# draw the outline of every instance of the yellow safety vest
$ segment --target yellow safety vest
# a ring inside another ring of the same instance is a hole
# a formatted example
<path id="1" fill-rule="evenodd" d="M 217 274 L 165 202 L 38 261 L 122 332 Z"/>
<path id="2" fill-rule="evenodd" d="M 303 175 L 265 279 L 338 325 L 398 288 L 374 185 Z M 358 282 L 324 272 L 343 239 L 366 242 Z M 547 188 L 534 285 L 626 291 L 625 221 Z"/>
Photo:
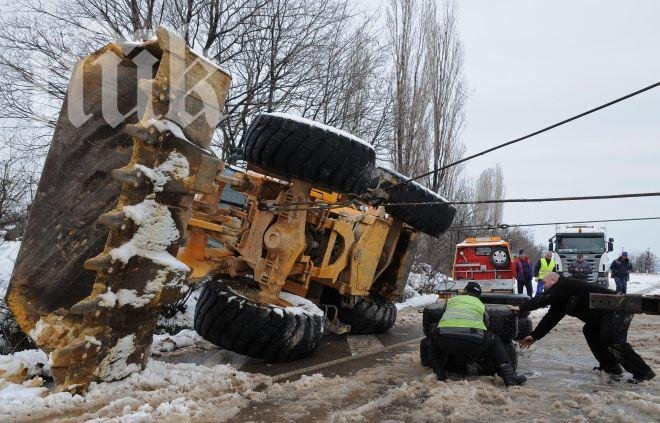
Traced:
<path id="1" fill-rule="evenodd" d="M 548 264 L 545 258 L 541 258 L 540 261 L 541 265 L 538 274 L 538 278 L 539 280 L 543 279 L 543 277 L 549 273 L 551 273 L 555 267 L 555 261 L 551 259 L 549 263 Z"/>
<path id="2" fill-rule="evenodd" d="M 438 328 L 471 328 L 487 330 L 483 320 L 484 318 L 485 306 L 478 298 L 468 295 L 461 295 L 450 298 L 447 302 L 446 309 L 441 319 L 438 324 Z"/>

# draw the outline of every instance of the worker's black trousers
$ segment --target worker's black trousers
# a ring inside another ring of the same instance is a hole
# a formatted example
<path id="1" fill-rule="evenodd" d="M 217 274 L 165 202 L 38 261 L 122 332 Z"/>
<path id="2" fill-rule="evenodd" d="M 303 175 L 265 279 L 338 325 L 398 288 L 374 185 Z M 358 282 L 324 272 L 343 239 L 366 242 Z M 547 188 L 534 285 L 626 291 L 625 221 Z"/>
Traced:
<path id="1" fill-rule="evenodd" d="M 509 358 L 499 337 L 491 332 L 474 329 L 460 328 L 437 328 L 432 332 L 431 339 L 432 340 L 429 359 L 431 368 L 436 372 L 444 370 L 448 355 L 459 355 L 465 357 L 470 361 L 475 361 L 487 353 L 498 366 L 502 364 L 509 363 Z"/>
<path id="2" fill-rule="evenodd" d="M 525 288 L 527 293 L 527 296 L 532 297 L 533 297 L 533 292 L 532 281 L 530 280 L 528 281 L 517 281 L 517 283 L 518 291 L 517 289 L 518 294 L 523 294 L 523 288 Z"/>
<path id="3" fill-rule="evenodd" d="M 619 365 L 635 376 L 642 376 L 648 374 L 651 369 L 627 341 L 627 334 L 633 315 L 629 313 L 614 312 L 606 314 L 601 318 L 594 319 L 585 323 L 583 330 L 585 338 L 593 354 L 598 361 L 601 368 L 612 373 L 621 373 Z"/>

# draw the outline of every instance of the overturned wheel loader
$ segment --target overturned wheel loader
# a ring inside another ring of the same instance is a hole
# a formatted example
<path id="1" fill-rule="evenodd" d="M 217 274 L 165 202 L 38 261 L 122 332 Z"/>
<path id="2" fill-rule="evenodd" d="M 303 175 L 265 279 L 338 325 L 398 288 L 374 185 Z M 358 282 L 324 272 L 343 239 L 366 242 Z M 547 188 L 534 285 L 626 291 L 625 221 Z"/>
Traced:
<path id="1" fill-rule="evenodd" d="M 349 134 L 312 121 L 276 113 L 258 115 L 243 138 L 245 167 L 229 166 L 208 150 L 214 131 L 220 121 L 231 79 L 226 72 L 186 48 L 181 38 L 159 27 L 156 39 L 140 44 L 111 44 L 82 60 L 74 72 L 49 152 L 8 291 L 7 302 L 21 328 L 50 356 L 54 378 L 63 390 L 84 390 L 90 381 L 115 381 L 143 368 L 149 356 L 153 332 L 162 307 L 179 300 L 194 283 L 204 282 L 195 313 L 195 329 L 206 339 L 226 349 L 270 361 L 292 360 L 314 352 L 327 325 L 357 333 L 376 333 L 388 330 L 396 320 L 394 302 L 403 290 L 410 263 L 410 247 L 419 231 L 438 236 L 451 224 L 455 210 L 444 199 L 416 184 L 393 172 L 376 168 L 374 148 Z M 419 207 L 397 207 L 396 202 L 421 202 Z"/>

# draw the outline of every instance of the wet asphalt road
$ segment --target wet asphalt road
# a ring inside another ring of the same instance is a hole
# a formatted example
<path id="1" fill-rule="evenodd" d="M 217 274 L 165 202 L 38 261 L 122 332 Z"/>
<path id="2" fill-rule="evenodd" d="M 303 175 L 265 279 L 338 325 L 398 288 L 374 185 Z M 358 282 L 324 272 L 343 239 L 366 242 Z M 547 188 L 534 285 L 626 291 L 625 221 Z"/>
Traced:
<path id="1" fill-rule="evenodd" d="M 194 363 L 199 365 L 210 366 L 222 364 L 229 364 L 239 370 L 252 373 L 259 373 L 272 376 L 284 375 L 298 372 L 307 369 L 324 368 L 326 364 L 329 371 L 333 362 L 341 361 L 338 365 L 345 369 L 360 365 L 361 358 L 376 353 L 382 355 L 395 354 L 397 350 L 396 346 L 413 344 L 423 336 L 421 313 L 416 309 L 405 309 L 399 312 L 397 324 L 385 334 L 375 335 L 339 335 L 331 333 L 326 334 L 317 350 L 309 357 L 294 362 L 282 363 L 267 363 L 263 361 L 239 355 L 232 352 L 213 347 L 203 349 L 197 348 L 185 348 L 158 358 L 161 360 L 174 363 Z M 345 360 L 354 357 L 358 363 L 347 365 Z"/>

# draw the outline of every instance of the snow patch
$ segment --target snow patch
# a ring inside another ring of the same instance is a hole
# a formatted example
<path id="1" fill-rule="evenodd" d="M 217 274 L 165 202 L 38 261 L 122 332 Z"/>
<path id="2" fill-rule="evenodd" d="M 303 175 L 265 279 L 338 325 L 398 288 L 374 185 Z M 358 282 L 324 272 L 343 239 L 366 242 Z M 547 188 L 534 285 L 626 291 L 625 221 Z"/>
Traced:
<path id="1" fill-rule="evenodd" d="M 4 298 L 9 282 L 20 246 L 20 241 L 5 241 L 0 243 L 0 298 Z"/>
<path id="2" fill-rule="evenodd" d="M 196 331 L 189 329 L 184 329 L 173 335 L 168 334 L 156 335 L 153 336 L 153 343 L 151 348 L 152 354 L 157 356 L 163 353 L 170 352 L 181 348 L 199 345 L 200 344 L 208 344 Z"/>
<path id="3" fill-rule="evenodd" d="M 152 182 L 154 186 L 154 192 L 161 192 L 165 184 L 171 179 L 181 181 L 189 177 L 189 164 L 185 156 L 174 150 L 169 155 L 167 160 L 155 168 L 150 168 L 143 165 L 136 165 L 136 168 L 140 169 Z"/>
<path id="4" fill-rule="evenodd" d="M 124 214 L 139 226 L 132 239 L 119 247 L 113 249 L 109 252 L 113 259 L 126 263 L 134 256 L 141 256 L 176 271 L 187 272 L 191 269 L 166 251 L 169 246 L 179 238 L 179 232 L 173 219 L 167 207 L 157 202 L 150 196 L 141 203 L 133 206 L 124 206 Z"/>
<path id="5" fill-rule="evenodd" d="M 104 293 L 97 296 L 101 299 L 99 303 L 99 306 L 110 308 L 114 308 L 117 302 L 117 294 L 113 293 L 110 287 L 108 287 L 108 290 Z"/>
<path id="6" fill-rule="evenodd" d="M 327 131 L 334 133 L 341 136 L 349 138 L 355 141 L 367 146 L 373 150 L 373 146 L 361 139 L 349 133 L 334 127 L 318 122 L 299 116 L 291 114 L 276 112 L 271 113 L 263 113 L 266 115 L 273 116 L 292 120 L 318 128 Z"/>
<path id="7" fill-rule="evenodd" d="M 431 294 L 419 295 L 411 298 L 401 303 L 395 303 L 397 310 L 401 310 L 407 308 L 416 307 L 420 307 L 428 305 L 437 302 L 439 298 L 437 294 Z"/>
<path id="8" fill-rule="evenodd" d="M 119 306 L 130 305 L 135 308 L 142 307 L 150 302 L 153 298 L 155 294 L 147 294 L 140 296 L 137 295 L 137 291 L 134 289 L 120 289 L 117 293 L 117 301 Z"/>
<path id="9" fill-rule="evenodd" d="M 135 335 L 131 334 L 119 339 L 115 345 L 108 352 L 97 368 L 96 374 L 102 381 L 111 381 L 123 379 L 132 373 L 140 370 L 140 366 L 135 363 L 128 364 L 127 359 L 134 351 L 134 347 Z"/>
<path id="10" fill-rule="evenodd" d="M 279 297 L 282 299 L 292 304 L 292 306 L 284 308 L 285 311 L 289 313 L 298 315 L 305 314 L 319 316 L 323 316 L 324 314 L 322 310 L 315 304 L 309 300 L 305 298 L 289 293 L 281 291 Z M 280 307 L 274 307 L 275 311 Z"/>

